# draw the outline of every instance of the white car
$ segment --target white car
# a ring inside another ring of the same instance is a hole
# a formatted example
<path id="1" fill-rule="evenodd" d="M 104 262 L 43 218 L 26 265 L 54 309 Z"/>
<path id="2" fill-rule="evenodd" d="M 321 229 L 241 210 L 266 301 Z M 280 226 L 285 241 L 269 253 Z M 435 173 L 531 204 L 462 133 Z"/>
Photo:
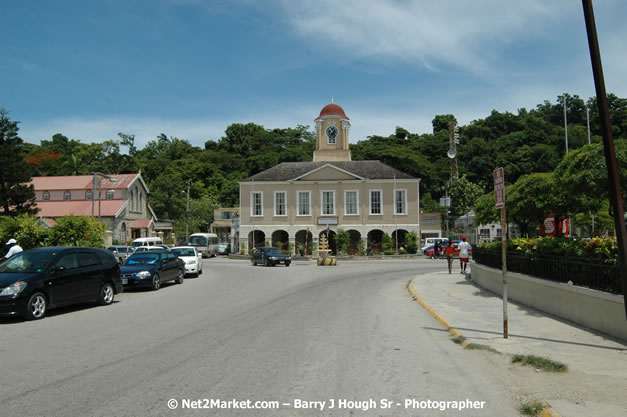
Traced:
<path id="1" fill-rule="evenodd" d="M 185 273 L 190 274 L 197 277 L 202 273 L 202 255 L 197 252 L 195 247 L 189 246 L 178 246 L 170 249 L 170 252 L 175 254 L 179 258 L 185 262 Z"/>

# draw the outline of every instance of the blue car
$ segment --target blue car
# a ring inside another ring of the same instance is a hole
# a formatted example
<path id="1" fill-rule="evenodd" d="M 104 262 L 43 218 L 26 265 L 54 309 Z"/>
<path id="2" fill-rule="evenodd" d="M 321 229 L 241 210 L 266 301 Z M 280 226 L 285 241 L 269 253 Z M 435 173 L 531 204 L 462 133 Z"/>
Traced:
<path id="1" fill-rule="evenodd" d="M 165 250 L 151 250 L 132 254 L 121 266 L 121 272 L 122 283 L 125 288 L 148 288 L 155 291 L 158 290 L 163 282 L 174 281 L 178 284 L 184 283 L 185 266 L 185 262 L 180 259 L 172 252 Z"/>

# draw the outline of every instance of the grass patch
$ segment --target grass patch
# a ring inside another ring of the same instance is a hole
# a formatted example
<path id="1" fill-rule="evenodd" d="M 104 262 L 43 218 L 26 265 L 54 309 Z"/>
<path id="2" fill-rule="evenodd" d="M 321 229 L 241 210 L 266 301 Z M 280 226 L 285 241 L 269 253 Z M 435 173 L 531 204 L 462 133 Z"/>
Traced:
<path id="1" fill-rule="evenodd" d="M 532 355 L 527 355 L 517 354 L 512 357 L 512 363 L 519 363 L 523 365 L 531 366 L 537 369 L 552 372 L 565 372 L 568 370 L 567 365 L 553 360 Z"/>
<path id="2" fill-rule="evenodd" d="M 530 416 L 537 416 L 545 409 L 545 405 L 543 403 L 535 401 L 533 401 L 526 403 L 522 404 L 519 410 L 523 415 Z"/>
<path id="3" fill-rule="evenodd" d="M 473 343 L 469 343 L 465 348 L 465 349 L 472 350 L 483 350 L 488 351 L 494 353 L 500 353 L 492 347 L 485 345 Z"/>

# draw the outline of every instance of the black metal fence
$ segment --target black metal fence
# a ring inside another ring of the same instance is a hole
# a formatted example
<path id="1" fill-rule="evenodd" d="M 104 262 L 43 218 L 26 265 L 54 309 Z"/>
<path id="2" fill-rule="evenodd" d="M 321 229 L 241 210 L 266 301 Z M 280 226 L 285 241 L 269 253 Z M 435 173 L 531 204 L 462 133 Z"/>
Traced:
<path id="1" fill-rule="evenodd" d="M 601 260 L 585 258 L 548 255 L 526 254 L 516 251 L 507 251 L 507 270 L 535 277 L 563 283 L 571 282 L 575 285 L 616 294 L 623 294 L 622 283 L 620 279 L 618 266 L 606 263 Z M 473 248 L 472 256 L 475 262 L 489 267 L 502 269 L 502 255 L 500 249 Z"/>

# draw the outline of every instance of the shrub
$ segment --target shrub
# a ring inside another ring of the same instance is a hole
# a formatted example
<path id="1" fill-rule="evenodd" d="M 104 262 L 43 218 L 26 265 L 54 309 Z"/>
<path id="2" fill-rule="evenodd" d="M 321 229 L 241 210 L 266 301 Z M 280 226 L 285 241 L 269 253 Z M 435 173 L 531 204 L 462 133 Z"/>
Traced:
<path id="1" fill-rule="evenodd" d="M 382 249 L 384 254 L 386 255 L 390 255 L 394 254 L 394 241 L 391 237 L 391 236 L 384 232 L 383 236 Z"/>
<path id="2" fill-rule="evenodd" d="M 342 254 L 347 254 L 348 252 L 350 241 L 350 234 L 343 229 L 341 228 L 337 230 L 337 231 L 335 239 L 336 241 L 336 247 L 338 252 Z"/>
<path id="3" fill-rule="evenodd" d="M 507 245 L 509 250 L 521 251 L 527 254 L 536 254 L 556 256 L 583 257 L 600 259 L 606 262 L 615 264 L 618 256 L 618 247 L 616 238 L 594 238 L 590 240 L 576 240 L 565 237 L 539 237 L 534 239 L 526 238 L 515 238 L 508 241 Z M 492 249 L 501 249 L 501 242 L 485 242 L 479 245 L 481 248 Z"/>
<path id="4" fill-rule="evenodd" d="M 52 246 L 74 246 L 97 247 L 103 247 L 104 243 L 104 234 L 105 226 L 92 217 L 78 216 L 70 215 L 57 219 L 57 225 L 52 229 L 48 243 Z"/>
<path id="5" fill-rule="evenodd" d="M 365 242 L 361 239 L 360 239 L 357 244 L 357 249 L 359 257 L 360 256 L 365 256 L 366 252 L 365 246 Z"/>
<path id="6" fill-rule="evenodd" d="M 406 248 L 408 253 L 413 254 L 417 253 L 418 247 L 418 238 L 417 233 L 413 232 L 410 232 L 406 234 Z"/>
<path id="7" fill-rule="evenodd" d="M 28 249 L 44 246 L 49 234 L 49 230 L 41 224 L 36 216 L 26 214 L 22 214 L 15 217 L 4 216 L 0 220 L 0 235 L 1 243 L 5 243 L 12 238 L 16 240 L 19 246 L 25 250 Z"/>

